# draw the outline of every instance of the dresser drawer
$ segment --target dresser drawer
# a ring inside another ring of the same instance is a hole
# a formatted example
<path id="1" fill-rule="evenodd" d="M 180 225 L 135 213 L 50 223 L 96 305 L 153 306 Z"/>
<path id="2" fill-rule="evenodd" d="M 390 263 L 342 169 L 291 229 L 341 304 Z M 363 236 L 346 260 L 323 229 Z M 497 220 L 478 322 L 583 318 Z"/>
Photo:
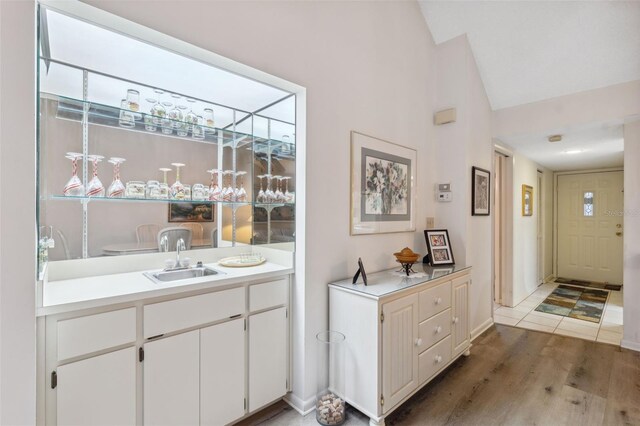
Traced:
<path id="1" fill-rule="evenodd" d="M 278 280 L 252 285 L 249 288 L 249 307 L 250 311 L 255 311 L 288 304 L 288 278 L 283 278 Z"/>
<path id="2" fill-rule="evenodd" d="M 245 310 L 245 287 L 240 287 L 232 289 L 158 303 L 144 306 L 144 338 L 155 336 L 196 326 L 243 314 Z"/>
<path id="3" fill-rule="evenodd" d="M 419 322 L 423 321 L 445 310 L 451 306 L 451 281 L 447 282 L 420 292 L 419 297 Z"/>
<path id="4" fill-rule="evenodd" d="M 451 334 L 451 310 L 450 308 L 438 314 L 419 324 L 419 337 L 422 342 L 421 348 L 425 350 L 431 347 L 431 346 L 447 336 Z"/>
<path id="5" fill-rule="evenodd" d="M 452 350 L 451 347 L 451 336 L 448 336 L 432 347 L 419 355 L 419 382 L 423 383 L 441 370 L 451 359 Z"/>
<path id="6" fill-rule="evenodd" d="M 57 357 L 58 361 L 125 344 L 135 342 L 136 338 L 136 307 L 124 309 L 60 321 L 57 324 Z"/>

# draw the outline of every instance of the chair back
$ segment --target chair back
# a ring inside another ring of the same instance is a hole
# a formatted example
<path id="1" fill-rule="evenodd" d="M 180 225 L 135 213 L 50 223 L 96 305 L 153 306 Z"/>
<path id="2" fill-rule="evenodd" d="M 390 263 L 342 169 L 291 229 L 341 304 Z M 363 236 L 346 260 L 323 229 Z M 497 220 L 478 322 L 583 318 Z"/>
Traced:
<path id="1" fill-rule="evenodd" d="M 214 227 L 211 232 L 211 243 L 213 248 L 217 248 L 218 247 L 217 234 L 217 228 Z"/>
<path id="2" fill-rule="evenodd" d="M 138 243 L 155 242 L 159 231 L 160 231 L 160 225 L 154 224 L 142 224 L 137 226 L 136 231 L 136 235 Z"/>
<path id="3" fill-rule="evenodd" d="M 204 237 L 204 232 L 202 224 L 198 223 L 183 223 L 178 226 L 181 227 L 191 229 L 192 233 L 192 237 L 193 239 L 202 240 Z"/>
<path id="4" fill-rule="evenodd" d="M 181 227 L 168 227 L 160 230 L 157 235 L 157 239 L 158 247 L 159 251 L 175 251 L 176 249 L 177 242 L 181 237 L 185 244 L 185 249 L 187 250 L 191 249 L 192 235 L 192 230 L 187 228 Z M 167 245 L 163 248 L 162 241 L 165 236 L 167 237 Z"/>

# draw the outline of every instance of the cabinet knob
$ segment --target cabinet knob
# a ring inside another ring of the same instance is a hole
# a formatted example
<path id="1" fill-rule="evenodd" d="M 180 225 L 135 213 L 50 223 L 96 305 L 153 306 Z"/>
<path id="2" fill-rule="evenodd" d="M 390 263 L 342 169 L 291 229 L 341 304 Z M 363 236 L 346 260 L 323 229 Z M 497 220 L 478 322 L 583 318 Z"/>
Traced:
<path id="1" fill-rule="evenodd" d="M 453 324 L 458 324 L 459 320 L 459 319 L 458 317 L 454 317 L 453 320 Z"/>
<path id="2" fill-rule="evenodd" d="M 440 355 L 436 355 L 435 358 L 435 362 L 438 363 L 442 362 L 442 357 Z"/>
<path id="3" fill-rule="evenodd" d="M 434 300 L 434 301 L 436 305 L 438 305 L 442 303 L 442 298 L 439 297 Z"/>
<path id="4" fill-rule="evenodd" d="M 415 341 L 415 346 L 419 347 L 420 346 L 422 345 L 422 340 L 421 338 L 417 338 Z"/>
<path id="5" fill-rule="evenodd" d="M 442 327 L 441 326 L 437 326 L 435 329 L 435 333 L 437 334 L 441 333 L 442 329 Z"/>

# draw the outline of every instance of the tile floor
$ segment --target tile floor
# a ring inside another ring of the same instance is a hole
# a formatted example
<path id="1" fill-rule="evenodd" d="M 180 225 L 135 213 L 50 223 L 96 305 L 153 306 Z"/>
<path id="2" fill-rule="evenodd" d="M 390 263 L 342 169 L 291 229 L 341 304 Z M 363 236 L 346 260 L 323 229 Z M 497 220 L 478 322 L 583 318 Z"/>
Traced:
<path id="1" fill-rule="evenodd" d="M 622 338 L 623 320 L 623 291 L 611 291 L 604 310 L 600 323 L 597 323 L 535 311 L 536 307 L 559 285 L 553 281 L 540 285 L 536 291 L 516 306 L 512 308 L 494 304 L 494 322 L 499 324 L 579 338 L 587 340 L 619 345 Z"/>

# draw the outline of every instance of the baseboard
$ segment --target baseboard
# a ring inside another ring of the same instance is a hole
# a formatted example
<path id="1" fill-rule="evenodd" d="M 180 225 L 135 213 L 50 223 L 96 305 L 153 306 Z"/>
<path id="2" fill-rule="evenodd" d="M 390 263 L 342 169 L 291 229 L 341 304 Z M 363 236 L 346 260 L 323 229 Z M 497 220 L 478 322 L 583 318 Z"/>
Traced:
<path id="1" fill-rule="evenodd" d="M 493 318 L 491 317 L 484 322 L 479 326 L 472 330 L 471 335 L 471 341 L 475 340 L 476 338 L 493 325 Z"/>
<path id="2" fill-rule="evenodd" d="M 554 274 L 551 274 L 545 278 L 544 279 L 544 283 L 552 282 L 556 278 Z"/>
<path id="3" fill-rule="evenodd" d="M 310 413 L 314 410 L 315 406 L 315 396 L 305 401 L 300 398 L 296 395 L 291 392 L 282 399 L 301 415 L 304 416 Z"/>
<path id="4" fill-rule="evenodd" d="M 621 342 L 621 347 L 632 350 L 640 352 L 640 343 L 624 339 Z"/>

